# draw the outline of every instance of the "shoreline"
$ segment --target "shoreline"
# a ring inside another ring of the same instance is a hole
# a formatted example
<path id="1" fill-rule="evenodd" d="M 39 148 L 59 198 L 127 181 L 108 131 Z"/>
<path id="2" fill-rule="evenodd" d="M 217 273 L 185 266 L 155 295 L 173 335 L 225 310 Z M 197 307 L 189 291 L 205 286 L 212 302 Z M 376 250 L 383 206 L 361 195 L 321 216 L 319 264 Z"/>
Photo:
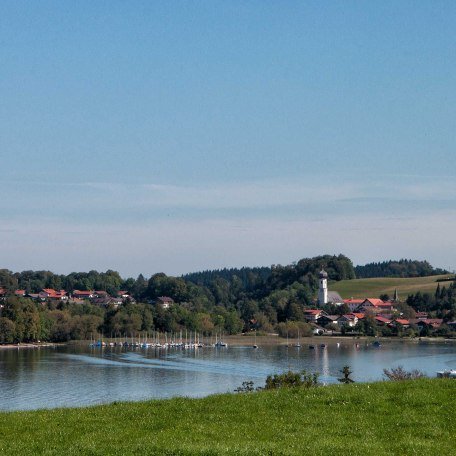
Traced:
<path id="1" fill-rule="evenodd" d="M 436 337 L 407 338 L 385 337 L 359 336 L 343 336 L 339 335 L 333 336 L 315 336 L 285 339 L 277 335 L 269 334 L 267 335 L 256 336 L 256 344 L 258 348 L 276 346 L 291 346 L 295 345 L 299 342 L 302 346 L 309 345 L 317 345 L 321 344 L 334 345 L 343 343 L 364 344 L 376 341 L 384 343 L 392 343 L 396 342 L 407 343 L 426 343 L 451 344 L 456 343 L 456 339 L 447 339 Z M 14 349 L 18 350 L 61 347 L 70 346 L 80 346 L 89 345 L 90 341 L 80 340 L 72 340 L 67 342 L 33 342 L 13 344 L 6 344 L 0 345 L 0 350 L 10 350 Z M 230 346 L 237 347 L 250 346 L 255 343 L 255 339 L 253 335 L 249 334 L 237 334 L 224 337 L 224 341 Z M 109 337 L 103 340 L 107 342 L 112 341 Z"/>
<path id="2" fill-rule="evenodd" d="M 256 335 L 256 345 L 260 346 L 293 346 L 299 342 L 303 345 L 318 345 L 323 343 L 327 345 L 334 345 L 344 343 L 362 344 L 371 343 L 377 341 L 384 343 L 395 343 L 393 342 L 408 343 L 456 343 L 456 339 L 450 339 L 430 337 L 412 338 L 379 337 L 365 336 L 351 336 L 331 335 L 313 336 L 297 338 L 289 338 L 288 340 L 277 335 L 270 334 L 266 335 Z M 71 341 L 55 343 L 49 342 L 20 343 L 16 344 L 6 344 L 0 345 L 0 350 L 10 350 L 15 349 L 19 350 L 28 349 L 51 348 L 66 346 L 74 346 L 89 345 L 90 341 L 80 340 L 75 340 Z M 224 341 L 230 346 L 240 347 L 253 345 L 255 341 L 253 334 L 239 334 L 224 337 Z M 104 341 L 109 342 L 114 341 L 107 337 Z"/>
<path id="3" fill-rule="evenodd" d="M 31 349 L 46 348 L 60 346 L 65 345 L 67 344 L 61 343 L 50 343 L 52 342 L 46 343 L 37 342 L 35 343 L 29 343 L 7 344 L 1 344 L 0 346 L 0 350 L 5 349 Z"/>

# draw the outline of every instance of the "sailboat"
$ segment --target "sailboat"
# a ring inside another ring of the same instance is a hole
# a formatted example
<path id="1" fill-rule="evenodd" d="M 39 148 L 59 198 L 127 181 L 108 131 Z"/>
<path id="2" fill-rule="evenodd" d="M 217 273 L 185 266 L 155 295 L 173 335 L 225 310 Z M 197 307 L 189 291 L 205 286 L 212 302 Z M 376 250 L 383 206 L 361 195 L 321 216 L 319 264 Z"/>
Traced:
<path id="1" fill-rule="evenodd" d="M 294 346 L 298 348 L 302 347 L 301 346 L 300 341 L 300 333 L 298 328 L 298 341 Z"/>

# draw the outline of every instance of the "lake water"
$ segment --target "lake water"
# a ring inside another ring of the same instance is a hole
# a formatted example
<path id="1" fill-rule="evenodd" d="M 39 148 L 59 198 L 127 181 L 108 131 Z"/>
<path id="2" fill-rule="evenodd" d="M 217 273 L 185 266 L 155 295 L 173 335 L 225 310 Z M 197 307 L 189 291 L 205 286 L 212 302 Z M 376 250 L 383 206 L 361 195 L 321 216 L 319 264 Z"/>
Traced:
<path id="1" fill-rule="evenodd" d="M 280 346 L 266 346 L 255 349 L 251 347 L 203 348 L 192 350 L 168 349 L 143 349 L 68 347 L 0 350 L 0 410 L 18 410 L 91 405 L 116 401 L 130 401 L 177 396 L 197 397 L 217 393 L 231 392 L 244 381 L 253 380 L 256 386 L 263 386 L 267 375 L 291 369 L 319 372 L 322 383 L 337 383 L 340 368 L 350 365 L 355 381 L 370 381 L 383 379 L 383 369 L 401 365 L 406 369 L 419 369 L 433 377 L 438 370 L 456 368 L 456 343 L 435 343 L 387 342 L 376 348 L 361 342 L 357 348 L 353 340 L 342 341 L 339 347 L 333 342 L 324 348 L 309 349 L 306 343 L 301 348 Z"/>

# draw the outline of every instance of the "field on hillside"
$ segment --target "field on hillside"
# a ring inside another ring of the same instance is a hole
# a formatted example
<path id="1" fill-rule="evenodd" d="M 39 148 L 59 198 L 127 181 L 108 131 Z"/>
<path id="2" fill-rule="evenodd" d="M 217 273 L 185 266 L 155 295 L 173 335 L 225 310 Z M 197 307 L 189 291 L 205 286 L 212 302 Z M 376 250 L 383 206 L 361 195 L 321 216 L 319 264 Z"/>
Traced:
<path id="1" fill-rule="evenodd" d="M 138 403 L 120 403 L 87 408 L 46 410 L 31 412 L 0 413 L 0 454 L 5 455 L 131 455 L 323 455 L 453 455 L 456 443 L 455 430 L 456 422 L 453 405 L 456 392 L 456 381 L 449 379 L 426 379 L 416 381 L 394 382 L 381 382 L 369 384 L 336 385 L 306 389 L 298 388 L 248 393 L 211 396 L 201 399 L 179 398 Z"/>
<path id="2" fill-rule="evenodd" d="M 447 278 L 449 275 L 439 275 L 435 276 L 412 278 L 375 278 L 363 279 L 345 280 L 337 282 L 330 282 L 328 286 L 331 291 L 337 291 L 344 299 L 355 298 L 366 298 L 368 297 L 377 298 L 382 294 L 394 295 L 394 291 L 397 287 L 400 299 L 405 300 L 409 295 L 420 291 L 434 293 L 438 284 L 437 280 Z M 440 286 L 447 286 L 452 282 L 441 282 Z"/>

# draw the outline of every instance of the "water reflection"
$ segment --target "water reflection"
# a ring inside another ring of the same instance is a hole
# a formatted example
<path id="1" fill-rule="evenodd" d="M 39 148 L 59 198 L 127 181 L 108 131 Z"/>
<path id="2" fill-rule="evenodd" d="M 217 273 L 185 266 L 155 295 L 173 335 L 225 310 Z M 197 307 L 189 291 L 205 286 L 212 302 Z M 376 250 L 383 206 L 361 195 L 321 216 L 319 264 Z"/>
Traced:
<path id="1" fill-rule="evenodd" d="M 434 377 L 436 370 L 456 368 L 456 344 L 426 344 L 395 342 L 385 343 L 379 349 L 365 343 L 356 344 L 348 340 L 339 345 L 330 344 L 326 347 L 315 346 L 312 350 L 305 343 L 300 347 L 272 346 L 255 349 L 251 347 L 207 348 L 192 350 L 176 350 L 108 348 L 64 347 L 33 350 L 0 350 L 0 409 L 7 410 L 89 405 L 117 400 L 137 400 L 180 395 L 193 397 L 222 392 L 232 391 L 245 380 L 251 380 L 258 386 L 263 385 L 267 375 L 290 369 L 318 372 L 323 383 L 335 383 L 344 365 L 350 365 L 355 381 L 371 381 L 383 378 L 383 369 L 401 365 L 406 369 L 420 369 Z"/>

